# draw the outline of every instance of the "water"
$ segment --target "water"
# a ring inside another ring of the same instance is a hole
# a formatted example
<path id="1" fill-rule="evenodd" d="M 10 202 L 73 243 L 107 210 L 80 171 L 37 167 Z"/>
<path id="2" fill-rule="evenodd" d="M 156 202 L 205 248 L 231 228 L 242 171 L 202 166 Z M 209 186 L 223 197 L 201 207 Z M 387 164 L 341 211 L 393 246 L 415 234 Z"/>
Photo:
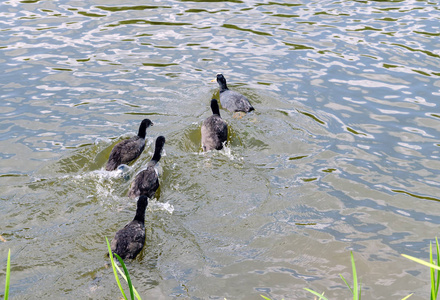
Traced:
<path id="1" fill-rule="evenodd" d="M 429 243 L 438 235 L 440 188 L 439 168 L 440 93 L 439 4 L 427 1 L 248 1 L 78 1 L 11 0 L 0 3 L 1 40 L 0 45 L 1 85 L 0 120 L 0 233 L 8 242 L 0 242 L 0 281 L 4 280 L 7 249 L 12 253 L 11 295 L 18 299 L 115 299 L 120 295 L 111 270 L 107 265 L 105 237 L 110 237 L 134 217 L 135 202 L 125 197 L 132 179 L 152 156 L 154 138 L 162 134 L 167 138 L 166 153 L 160 164 L 162 170 L 160 190 L 146 213 L 147 244 L 136 260 L 127 263 L 134 283 L 143 299 L 261 299 L 260 294 L 276 299 L 314 299 L 303 287 L 322 292 L 330 299 L 347 299 L 351 296 L 338 275 L 351 276 L 349 251 L 353 251 L 366 299 L 400 299 L 413 292 L 412 300 L 429 298 L 429 270 L 400 256 L 401 252 L 427 260 Z M 209 104 L 212 97 L 218 97 L 218 85 L 210 82 L 218 71 L 224 73 L 230 88 L 245 94 L 257 110 L 239 120 L 223 109 L 221 113 L 231 129 L 227 148 L 219 152 L 200 153 L 200 122 L 210 114 Z M 148 147 L 124 175 L 102 170 L 113 144 L 136 133 L 141 119 L 148 117 L 156 124 L 147 131 Z"/>

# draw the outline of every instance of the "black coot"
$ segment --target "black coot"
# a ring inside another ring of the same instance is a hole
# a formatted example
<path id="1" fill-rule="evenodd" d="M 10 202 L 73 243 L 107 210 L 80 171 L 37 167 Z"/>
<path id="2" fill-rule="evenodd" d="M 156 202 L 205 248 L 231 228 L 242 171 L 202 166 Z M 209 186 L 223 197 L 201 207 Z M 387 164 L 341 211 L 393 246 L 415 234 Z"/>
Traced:
<path id="1" fill-rule="evenodd" d="M 112 253 L 116 253 L 123 259 L 134 259 L 139 253 L 142 249 L 144 245 L 145 241 L 145 211 L 147 207 L 148 203 L 148 196 L 141 196 L 138 200 L 136 214 L 133 220 L 115 234 L 115 236 L 111 242 L 111 249 Z"/>
<path id="2" fill-rule="evenodd" d="M 211 108 L 213 115 L 212 115 L 203 121 L 201 129 L 202 147 L 204 151 L 208 151 L 213 149 L 220 150 L 223 148 L 223 144 L 227 139 L 228 134 L 228 130 L 227 123 L 222 119 L 220 115 L 218 103 L 216 99 L 211 99 Z"/>
<path id="3" fill-rule="evenodd" d="M 225 77 L 219 73 L 216 78 L 219 85 L 220 101 L 222 107 L 232 112 L 249 112 L 255 109 L 250 103 L 248 99 L 243 95 L 237 92 L 228 89 Z"/>
<path id="4" fill-rule="evenodd" d="M 147 168 L 138 173 L 135 178 L 131 185 L 128 195 L 131 198 L 135 198 L 142 195 L 146 195 L 147 197 L 152 198 L 159 186 L 158 174 L 155 169 L 155 166 L 161 157 L 161 152 L 164 146 L 165 142 L 165 137 L 160 136 L 156 139 L 155 150 L 154 155 L 150 161 L 147 165 Z"/>
<path id="5" fill-rule="evenodd" d="M 131 138 L 127 140 L 122 141 L 114 146 L 110 154 L 108 161 L 106 165 L 106 170 L 111 171 L 115 170 L 119 165 L 123 164 L 127 164 L 131 162 L 139 157 L 143 151 L 145 147 L 145 143 L 146 131 L 148 127 L 153 125 L 152 121 L 148 119 L 144 119 L 141 123 L 139 128 L 138 135 Z"/>

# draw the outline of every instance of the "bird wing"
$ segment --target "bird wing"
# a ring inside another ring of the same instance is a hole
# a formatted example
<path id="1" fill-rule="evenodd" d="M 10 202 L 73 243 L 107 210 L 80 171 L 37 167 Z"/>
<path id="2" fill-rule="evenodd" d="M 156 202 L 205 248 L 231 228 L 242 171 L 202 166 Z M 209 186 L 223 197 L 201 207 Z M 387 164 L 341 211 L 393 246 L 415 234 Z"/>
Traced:
<path id="1" fill-rule="evenodd" d="M 148 168 L 140 172 L 135 178 L 133 182 L 129 191 L 129 197 L 134 198 L 141 195 L 145 195 L 150 198 L 152 198 L 159 186 L 158 176 L 153 166 L 149 166 Z"/>
<path id="2" fill-rule="evenodd" d="M 131 259 L 136 257 L 136 256 L 141 250 L 144 244 L 145 240 L 145 229 L 144 225 L 138 222 L 132 221 L 123 228 L 116 233 L 114 238 L 111 242 L 111 248 L 112 252 L 118 254 L 122 259 L 129 258 Z"/>
<path id="3" fill-rule="evenodd" d="M 217 115 L 213 115 L 204 120 L 201 130 L 202 138 L 202 145 L 205 151 L 215 149 L 219 150 L 223 148 L 223 144 L 227 139 L 228 130 L 226 122 L 220 117 Z"/>
<path id="4" fill-rule="evenodd" d="M 222 92 L 220 95 L 220 101 L 223 107 L 233 112 L 239 111 L 248 112 L 252 106 L 249 101 L 248 98 L 241 94 L 237 92 L 230 90 L 229 90 Z"/>
<path id="5" fill-rule="evenodd" d="M 135 136 L 135 137 L 122 141 L 116 145 L 112 150 L 109 157 L 106 168 L 108 170 L 115 170 L 119 165 L 123 164 L 127 164 L 132 161 L 139 157 L 145 147 L 145 140 Z"/>

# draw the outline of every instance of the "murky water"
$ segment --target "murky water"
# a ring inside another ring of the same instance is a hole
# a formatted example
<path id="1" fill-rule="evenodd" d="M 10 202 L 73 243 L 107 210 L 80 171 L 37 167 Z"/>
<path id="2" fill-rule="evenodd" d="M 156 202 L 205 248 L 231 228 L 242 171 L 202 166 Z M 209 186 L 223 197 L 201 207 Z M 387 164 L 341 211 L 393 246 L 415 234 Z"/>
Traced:
<path id="1" fill-rule="evenodd" d="M 285 1 L 213 0 L 149 1 L 11 0 L 0 3 L 0 84 L 1 88 L 0 117 L 0 233 L 8 242 L 0 242 L 0 281 L 4 280 L 7 249 L 12 253 L 11 295 L 18 299 L 118 299 L 119 293 L 111 269 L 107 267 L 105 236 L 110 238 L 134 216 L 135 202 L 125 197 L 132 177 L 143 168 L 152 155 L 154 139 L 160 134 L 168 138 L 160 165 L 162 173 L 160 191 L 146 212 L 147 244 L 136 260 L 127 263 L 133 282 L 144 299 L 261 299 L 260 294 L 276 299 L 314 299 L 303 287 L 323 292 L 330 299 L 348 299 L 351 295 L 338 275 L 351 276 L 349 251 L 353 251 L 366 299 L 400 299 L 413 292 L 412 300 L 429 298 L 429 270 L 399 256 L 404 253 L 427 259 L 429 242 L 438 235 L 440 190 L 440 113 L 438 107 L 440 92 L 440 5 L 427 1 Z M 224 110 L 220 111 L 230 127 L 229 146 L 220 152 L 200 153 L 200 122 L 210 114 L 209 101 L 218 95 L 218 85 L 210 82 L 218 71 L 224 74 L 231 88 L 246 95 L 257 110 L 239 120 Z M 113 144 L 136 133 L 140 121 L 147 116 L 156 124 L 147 131 L 148 147 L 128 172 L 128 180 L 116 172 L 105 172 L 103 168 Z"/>

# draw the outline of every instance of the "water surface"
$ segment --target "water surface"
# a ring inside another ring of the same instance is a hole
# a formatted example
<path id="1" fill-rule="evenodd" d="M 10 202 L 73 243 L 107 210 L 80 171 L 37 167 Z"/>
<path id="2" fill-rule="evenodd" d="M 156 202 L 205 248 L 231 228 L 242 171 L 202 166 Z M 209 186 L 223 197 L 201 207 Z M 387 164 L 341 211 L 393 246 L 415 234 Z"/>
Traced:
<path id="1" fill-rule="evenodd" d="M 440 190 L 439 146 L 440 114 L 437 103 L 440 95 L 439 5 L 428 1 L 237 1 L 79 1 L 11 0 L 0 3 L 0 32 L 1 96 L 0 109 L 0 234 L 8 241 L 0 244 L 1 265 L 5 266 L 8 248 L 12 254 L 11 294 L 18 299 L 114 299 L 120 295 L 106 257 L 105 236 L 110 238 L 134 216 L 135 202 L 125 197 L 132 178 L 145 166 L 152 154 L 155 137 L 163 134 L 167 139 L 161 164 L 161 188 L 146 213 L 147 241 L 142 253 L 127 265 L 137 290 L 146 299 L 261 299 L 260 294 L 276 299 L 314 299 L 303 287 L 322 292 L 330 299 L 349 299 L 350 293 L 338 275 L 351 276 L 349 251 L 353 251 L 366 299 L 400 299 L 413 292 L 412 300 L 429 298 L 429 270 L 403 258 L 401 252 L 427 260 L 430 242 L 438 235 Z M 220 112 L 231 128 L 227 148 L 219 152 L 201 153 L 200 128 L 202 120 L 210 115 L 209 101 L 218 95 L 218 85 L 210 82 L 219 71 L 225 75 L 230 88 L 246 95 L 257 110 L 238 120 L 225 110 Z M 130 167 L 128 180 L 103 168 L 113 145 L 135 134 L 142 118 L 149 118 L 156 124 L 147 131 L 148 144 L 142 156 Z"/>

